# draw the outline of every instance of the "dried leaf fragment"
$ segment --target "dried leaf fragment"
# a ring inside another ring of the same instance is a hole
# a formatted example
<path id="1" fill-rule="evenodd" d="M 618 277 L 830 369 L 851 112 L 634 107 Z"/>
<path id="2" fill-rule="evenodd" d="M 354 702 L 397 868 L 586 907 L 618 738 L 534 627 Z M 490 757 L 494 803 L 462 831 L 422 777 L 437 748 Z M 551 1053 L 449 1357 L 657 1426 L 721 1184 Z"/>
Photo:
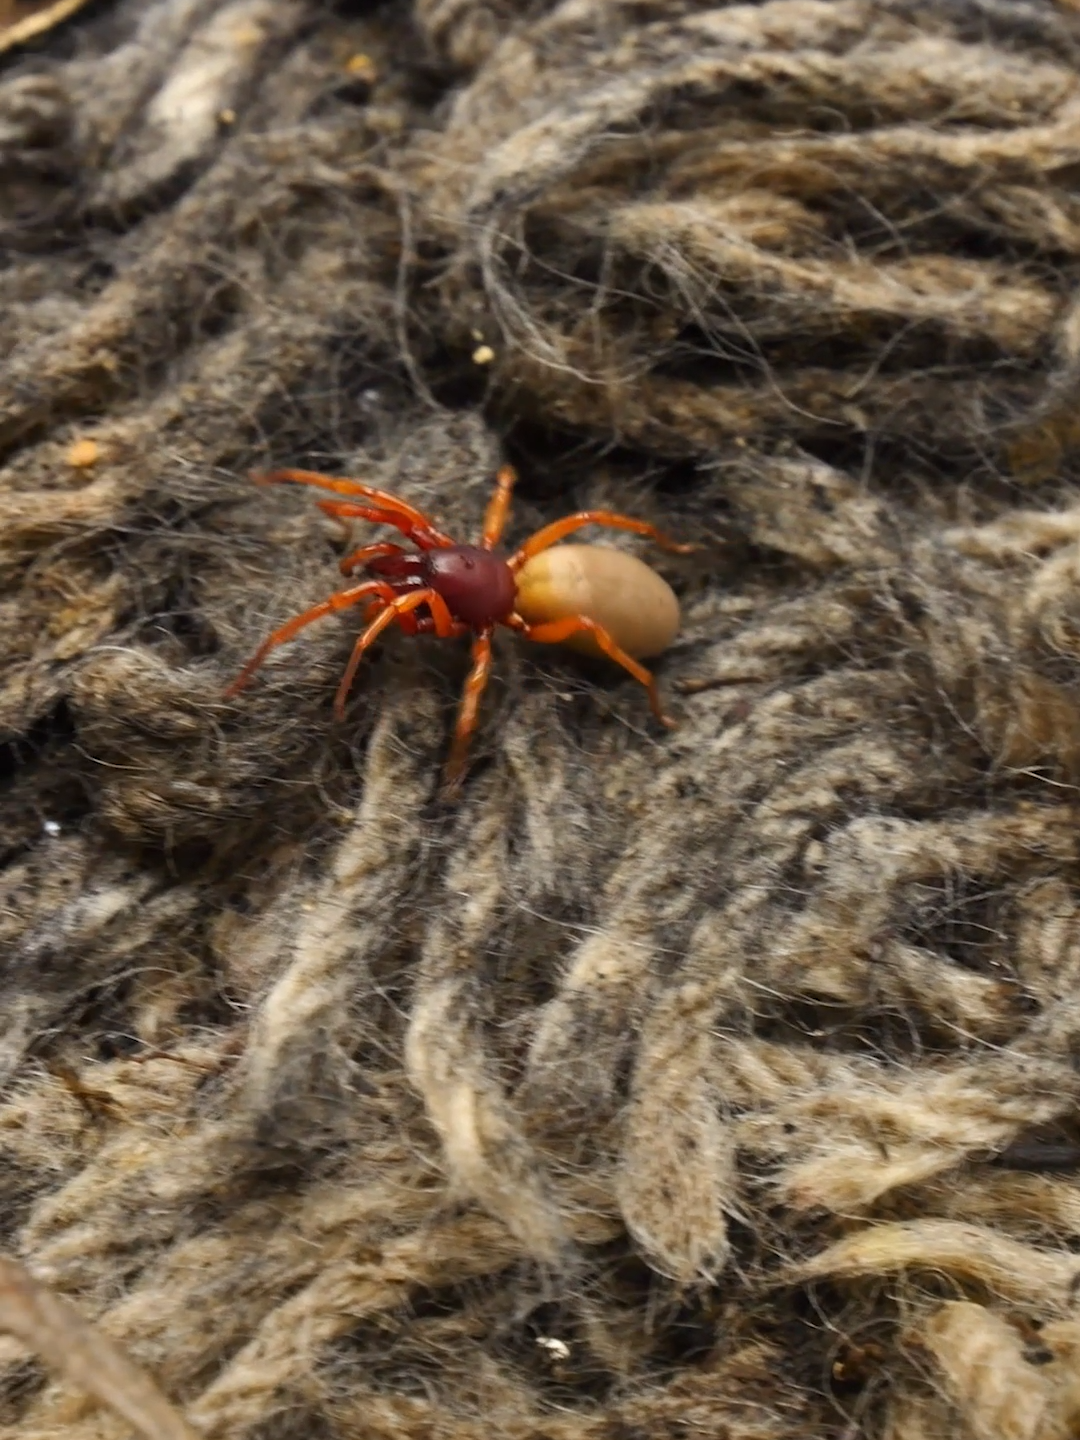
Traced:
<path id="1" fill-rule="evenodd" d="M 74 14 L 86 4 L 87 0 L 7 0 L 6 0 L 0 0 L 0 55 L 47 32 Z"/>
<path id="2" fill-rule="evenodd" d="M 51 1292 L 12 1257 L 0 1255 L 0 1327 L 30 1346 L 60 1375 L 118 1413 L 148 1440 L 199 1440 L 198 1436 L 145 1373 L 138 1368 L 109 1338 L 86 1322 L 72 1304 Z"/>

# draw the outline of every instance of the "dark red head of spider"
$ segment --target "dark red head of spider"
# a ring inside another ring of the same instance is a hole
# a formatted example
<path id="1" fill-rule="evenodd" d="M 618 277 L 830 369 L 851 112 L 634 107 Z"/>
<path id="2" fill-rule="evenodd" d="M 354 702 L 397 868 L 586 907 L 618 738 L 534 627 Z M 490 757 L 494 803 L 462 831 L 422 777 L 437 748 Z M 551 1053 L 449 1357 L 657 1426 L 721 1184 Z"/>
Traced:
<path id="1" fill-rule="evenodd" d="M 366 568 L 370 575 L 387 581 L 398 597 L 425 590 L 433 591 L 443 599 L 452 619 L 465 629 L 479 630 L 502 621 L 513 612 L 516 596 L 515 577 L 505 556 L 473 545 L 452 545 L 416 555 L 405 554 L 380 556 L 367 561 Z M 418 629 L 425 622 L 417 620 Z"/>
<path id="2" fill-rule="evenodd" d="M 518 611 L 531 565 L 541 553 L 584 525 L 597 524 L 646 535 L 667 549 L 682 553 L 696 548 L 674 542 L 646 522 L 606 511 L 579 511 L 541 529 L 508 557 L 494 551 L 508 517 L 515 472 L 507 465 L 500 470 L 478 545 L 458 544 L 438 530 L 430 518 L 400 498 L 353 480 L 290 469 L 254 477 L 261 483 L 298 482 L 355 498 L 317 502 L 323 511 L 342 520 L 356 518 L 395 527 L 418 548 L 416 553 L 388 541 L 361 546 L 339 562 L 346 576 L 362 569 L 368 578 L 341 591 L 284 624 L 264 641 L 225 693 L 229 698 L 243 689 L 270 652 L 317 618 L 364 603 L 365 627 L 356 642 L 336 696 L 334 714 L 343 719 L 346 699 L 362 656 L 383 630 L 395 623 L 408 634 L 433 633 L 441 637 L 473 636 L 472 668 L 466 683 L 446 773 L 448 790 L 459 784 L 480 698 L 490 673 L 493 628 L 501 624 L 541 642 L 556 643 L 585 635 L 596 647 L 626 669 L 647 688 L 655 715 L 667 725 L 652 675 L 625 651 L 605 627 L 586 614 L 563 614 L 551 619 L 533 606 L 529 619 Z"/>

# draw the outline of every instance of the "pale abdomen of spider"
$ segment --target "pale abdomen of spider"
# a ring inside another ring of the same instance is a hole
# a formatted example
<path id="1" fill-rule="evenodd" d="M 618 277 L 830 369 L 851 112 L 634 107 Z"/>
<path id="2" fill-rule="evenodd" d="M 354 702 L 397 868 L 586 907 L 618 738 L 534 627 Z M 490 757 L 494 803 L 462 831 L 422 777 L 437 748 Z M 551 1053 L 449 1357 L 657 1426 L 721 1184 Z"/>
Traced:
<path id="1" fill-rule="evenodd" d="M 636 556 L 608 547 L 569 543 L 546 550 L 528 560 L 517 575 L 516 612 L 531 626 L 583 615 L 604 628 L 623 652 L 635 659 L 655 657 L 668 648 L 679 631 L 681 620 L 679 603 L 672 589 L 658 574 Z M 561 643 L 583 653 L 599 655 L 603 653 L 591 632 L 576 632 Z"/>

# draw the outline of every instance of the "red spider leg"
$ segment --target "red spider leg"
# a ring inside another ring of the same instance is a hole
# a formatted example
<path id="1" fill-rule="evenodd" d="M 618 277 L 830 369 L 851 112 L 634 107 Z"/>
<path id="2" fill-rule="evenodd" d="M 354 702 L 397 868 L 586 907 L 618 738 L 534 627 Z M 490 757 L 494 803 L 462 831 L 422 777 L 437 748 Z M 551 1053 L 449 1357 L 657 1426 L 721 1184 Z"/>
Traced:
<path id="1" fill-rule="evenodd" d="M 245 686 L 273 649 L 289 640 L 303 628 L 323 616 L 351 607 L 370 594 L 377 594 L 390 603 L 398 598 L 396 593 L 386 581 L 369 580 L 339 592 L 292 619 L 271 634 L 260 646 L 225 692 L 225 698 L 232 698 Z"/>
<path id="2" fill-rule="evenodd" d="M 590 633 L 599 647 L 609 658 L 629 672 L 647 690 L 651 707 L 656 718 L 668 728 L 676 728 L 677 722 L 666 715 L 663 710 L 655 680 L 651 673 L 622 650 L 605 628 L 586 616 L 578 615 L 532 626 L 514 613 L 505 623 L 534 642 L 555 644 L 563 642 L 572 635 L 584 631 Z"/>
<path id="3" fill-rule="evenodd" d="M 436 626 L 432 617 L 428 616 L 419 617 L 412 611 L 397 615 L 397 627 L 405 634 L 411 637 L 436 633 Z M 365 608 L 363 619 L 365 625 L 371 622 L 384 608 L 383 602 L 377 601 Z M 462 622 L 455 621 L 453 632 L 448 638 L 461 638 L 472 633 L 471 628 Z"/>
<path id="4" fill-rule="evenodd" d="M 304 484 L 331 491 L 342 495 L 362 497 L 372 501 L 377 508 L 394 513 L 410 522 L 411 526 L 432 536 L 432 546 L 448 547 L 454 543 L 438 530 L 427 515 L 399 497 L 351 479 L 326 476 L 318 472 L 289 468 L 256 475 L 252 477 L 260 484 L 293 483 Z M 405 531 L 405 526 L 398 526 Z"/>
<path id="5" fill-rule="evenodd" d="M 446 548 L 451 543 L 434 531 L 420 528 L 396 512 L 378 507 L 335 501 L 318 501 L 316 506 L 329 516 L 340 519 L 349 518 L 362 518 L 372 523 L 393 525 L 421 549 Z"/>
<path id="6" fill-rule="evenodd" d="M 362 622 L 365 627 L 385 608 L 385 601 L 381 599 L 370 603 L 366 606 L 363 613 Z"/>
<path id="7" fill-rule="evenodd" d="M 397 623 L 402 632 L 411 637 L 421 634 L 432 634 L 437 633 L 436 623 L 431 616 L 419 616 L 414 612 L 410 611 L 398 614 Z M 384 602 L 380 600 L 368 605 L 365 609 L 363 619 L 364 626 L 368 624 L 384 609 Z M 472 633 L 471 627 L 462 622 L 454 621 L 452 634 L 440 638 L 461 638 Z"/>
<path id="8" fill-rule="evenodd" d="M 443 793 L 445 797 L 451 796 L 460 785 L 470 740 L 475 730 L 479 702 L 489 680 L 492 660 L 492 627 L 487 627 L 474 640 L 472 648 L 472 668 L 465 683 L 453 740 L 445 771 Z"/>
<path id="9" fill-rule="evenodd" d="M 426 588 L 401 595 L 393 594 L 387 604 L 371 622 L 357 640 L 335 698 L 334 713 L 338 720 L 344 719 L 345 703 L 359 664 L 366 650 L 388 626 L 422 604 L 429 606 L 437 635 L 450 637 L 454 633 L 455 623 L 443 597 L 434 590 Z"/>
<path id="10" fill-rule="evenodd" d="M 339 567 L 343 574 L 348 575 L 369 560 L 381 556 L 408 554 L 400 545 L 388 542 L 381 542 L 363 546 L 350 553 L 340 560 Z"/>
<path id="11" fill-rule="evenodd" d="M 696 545 L 679 543 L 646 522 L 605 510 L 589 510 L 575 513 L 551 523 L 534 534 L 518 549 L 509 561 L 512 570 L 517 571 L 531 558 L 580 528 L 592 524 L 629 531 L 646 536 L 665 549 L 677 553 L 690 553 L 698 549 Z"/>
<path id="12" fill-rule="evenodd" d="M 513 488 L 516 482 L 517 476 L 513 467 L 506 465 L 499 470 L 496 477 L 496 489 L 488 505 L 485 515 L 480 543 L 482 548 L 490 550 L 497 544 L 502 535 L 509 513 Z"/>
<path id="13" fill-rule="evenodd" d="M 439 634 L 438 628 L 431 616 L 418 617 L 412 612 L 398 616 L 398 627 L 406 634 L 412 636 L 423 634 Z M 452 631 L 447 634 L 442 634 L 439 638 L 450 638 L 457 639 L 473 633 L 471 627 L 462 622 L 454 621 Z"/>

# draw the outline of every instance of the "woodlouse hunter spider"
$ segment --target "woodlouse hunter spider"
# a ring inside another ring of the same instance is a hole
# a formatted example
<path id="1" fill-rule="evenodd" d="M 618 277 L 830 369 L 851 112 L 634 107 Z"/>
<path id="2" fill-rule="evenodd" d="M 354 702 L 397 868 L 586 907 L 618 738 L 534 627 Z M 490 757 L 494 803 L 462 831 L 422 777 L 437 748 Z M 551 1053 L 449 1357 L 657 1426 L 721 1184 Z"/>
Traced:
<path id="1" fill-rule="evenodd" d="M 677 543 L 648 523 L 606 510 L 577 511 L 540 529 L 508 557 L 494 550 L 507 522 L 516 472 L 508 465 L 499 470 L 478 545 L 458 544 L 440 531 L 428 516 L 397 496 L 353 480 L 290 468 L 253 476 L 257 483 L 303 483 L 353 499 L 316 502 L 327 515 L 393 526 L 418 548 L 415 554 L 389 541 L 363 545 L 341 559 L 340 570 L 348 576 L 361 569 L 370 577 L 335 594 L 282 625 L 263 642 L 224 694 L 231 699 L 245 686 L 273 649 L 322 616 L 363 603 L 365 627 L 356 642 L 336 695 L 334 717 L 343 720 L 346 700 L 362 656 L 383 631 L 395 623 L 408 635 L 431 633 L 448 639 L 472 635 L 472 669 L 467 678 L 445 774 L 445 792 L 452 793 L 460 783 L 480 699 L 490 675 L 493 629 L 501 624 L 541 643 L 565 643 L 586 653 L 607 655 L 646 687 L 654 714 L 665 727 L 676 723 L 664 714 L 653 675 L 637 661 L 661 653 L 676 635 L 681 620 L 677 598 L 664 580 L 638 558 L 606 546 L 553 545 L 590 523 L 637 533 L 676 553 L 691 553 L 697 546 Z"/>

